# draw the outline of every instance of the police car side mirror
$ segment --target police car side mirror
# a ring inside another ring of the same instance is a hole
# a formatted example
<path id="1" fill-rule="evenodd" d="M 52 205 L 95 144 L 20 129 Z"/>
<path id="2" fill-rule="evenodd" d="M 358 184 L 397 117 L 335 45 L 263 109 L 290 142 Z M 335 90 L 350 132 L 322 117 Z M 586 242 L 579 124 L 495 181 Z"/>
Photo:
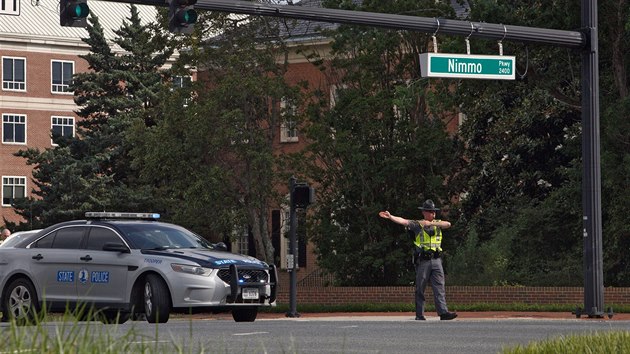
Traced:
<path id="1" fill-rule="evenodd" d="M 227 251 L 227 247 L 225 243 L 224 242 L 220 242 L 213 245 L 213 248 L 220 251 Z"/>
<path id="2" fill-rule="evenodd" d="M 130 253 L 130 251 L 128 247 L 121 243 L 109 242 L 108 242 L 104 244 L 103 249 L 104 251 L 108 251 L 124 253 Z"/>

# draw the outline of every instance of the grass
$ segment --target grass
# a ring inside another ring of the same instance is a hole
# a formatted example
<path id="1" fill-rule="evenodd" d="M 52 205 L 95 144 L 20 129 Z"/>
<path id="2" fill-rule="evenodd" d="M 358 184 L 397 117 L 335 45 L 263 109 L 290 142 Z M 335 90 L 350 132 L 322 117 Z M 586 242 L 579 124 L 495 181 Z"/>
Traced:
<path id="1" fill-rule="evenodd" d="M 583 335 L 575 335 L 563 337 L 556 339 L 531 343 L 525 346 L 519 346 L 504 349 L 501 353 L 508 354 L 560 354 L 564 353 L 571 354 L 577 354 L 586 353 L 591 354 L 626 353 L 630 353 L 630 332 L 624 331 L 617 331 L 615 332 L 609 332 L 601 334 Z"/>
<path id="2" fill-rule="evenodd" d="M 157 325 L 155 336 L 150 336 L 138 333 L 134 328 L 130 328 L 121 333 L 118 325 L 105 325 L 95 322 L 77 320 L 72 314 L 44 314 L 25 325 L 19 325 L 13 321 L 10 325 L 2 330 L 2 353 L 11 353 L 86 354 L 153 353 L 167 353 L 182 354 L 203 353 L 207 350 L 202 347 L 194 349 L 189 345 L 193 343 L 181 343 L 169 338 L 158 338 Z M 51 325 L 52 320 L 57 323 Z M 192 339 L 192 326 L 190 335 Z"/>

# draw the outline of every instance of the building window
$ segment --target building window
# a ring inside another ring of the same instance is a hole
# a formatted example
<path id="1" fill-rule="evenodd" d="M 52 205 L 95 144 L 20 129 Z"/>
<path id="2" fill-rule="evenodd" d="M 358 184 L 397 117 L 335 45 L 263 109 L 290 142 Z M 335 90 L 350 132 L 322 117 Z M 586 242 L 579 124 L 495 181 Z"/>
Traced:
<path id="1" fill-rule="evenodd" d="M 52 135 L 51 144 L 56 145 L 54 142 L 55 137 L 67 137 L 69 138 L 74 137 L 75 128 L 74 123 L 74 117 L 57 117 L 53 116 L 51 119 L 51 125 Z"/>
<path id="2" fill-rule="evenodd" d="M 460 113 L 462 112 L 458 113 L 458 125 L 460 128 L 466 119 L 467 117 L 468 116 L 464 113 Z"/>
<path id="3" fill-rule="evenodd" d="M 176 88 L 186 88 L 191 86 L 192 78 L 191 76 L 174 76 L 173 79 L 173 87 Z"/>
<path id="4" fill-rule="evenodd" d="M 280 142 L 298 142 L 297 123 L 295 119 L 297 111 L 295 103 L 285 98 L 283 98 L 280 105 L 282 118 L 282 122 L 280 126 Z"/>
<path id="5" fill-rule="evenodd" d="M 234 236 L 232 244 L 232 251 L 236 253 L 244 254 L 245 255 L 249 255 L 249 230 L 248 226 L 244 226 L 234 231 Z"/>
<path id="6" fill-rule="evenodd" d="M 190 76 L 174 76 L 172 82 L 172 90 L 179 89 L 190 88 L 192 83 L 192 77 Z M 188 98 L 184 98 L 183 107 L 188 107 L 191 101 L 191 97 L 186 97 Z"/>
<path id="7" fill-rule="evenodd" d="M 2 176 L 2 206 L 10 206 L 15 199 L 26 198 L 26 177 L 14 176 Z"/>
<path id="8" fill-rule="evenodd" d="M 26 144 L 26 115 L 6 114 L 2 115 L 3 120 L 3 124 L 2 128 L 3 132 L 3 143 Z"/>
<path id="9" fill-rule="evenodd" d="M 26 76 L 26 64 L 25 66 L 26 58 L 2 57 L 2 86 L 3 90 L 18 91 L 26 91 L 26 84 L 25 80 Z"/>
<path id="10" fill-rule="evenodd" d="M 70 61 L 60 61 L 52 60 L 52 67 L 51 71 L 52 75 L 52 92 L 55 93 L 69 92 L 69 86 L 72 82 L 72 78 L 74 73 L 74 62 Z"/>

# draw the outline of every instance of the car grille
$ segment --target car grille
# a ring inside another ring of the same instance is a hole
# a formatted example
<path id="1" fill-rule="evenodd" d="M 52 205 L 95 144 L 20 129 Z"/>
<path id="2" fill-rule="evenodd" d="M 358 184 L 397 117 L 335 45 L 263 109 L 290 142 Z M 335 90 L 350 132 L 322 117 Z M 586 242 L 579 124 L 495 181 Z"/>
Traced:
<path id="1" fill-rule="evenodd" d="M 268 282 L 268 274 L 263 270 L 242 269 L 238 268 L 238 280 L 247 283 L 264 283 Z M 219 278 L 225 282 L 229 284 L 230 282 L 230 269 L 220 269 L 218 273 Z"/>

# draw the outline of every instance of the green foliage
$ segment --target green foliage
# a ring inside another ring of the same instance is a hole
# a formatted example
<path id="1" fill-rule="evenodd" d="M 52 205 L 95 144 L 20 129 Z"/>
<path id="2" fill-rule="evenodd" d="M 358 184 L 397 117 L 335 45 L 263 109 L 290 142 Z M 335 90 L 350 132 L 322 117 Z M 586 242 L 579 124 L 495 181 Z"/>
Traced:
<path id="1" fill-rule="evenodd" d="M 301 99 L 299 88 L 289 86 L 283 78 L 287 63 L 277 63 L 276 58 L 285 56 L 286 50 L 278 33 L 276 21 L 252 18 L 245 24 L 234 25 L 236 20 L 224 14 L 214 14 L 203 18 L 206 27 L 214 29 L 222 34 L 209 40 L 201 51 L 194 47 L 180 54 L 182 63 L 194 63 L 205 68 L 191 88 L 176 91 L 161 103 L 160 108 L 163 117 L 150 129 L 144 130 L 140 126 L 134 133 L 138 142 L 132 153 L 139 167 L 141 179 L 147 184 L 156 186 L 156 197 L 169 211 L 173 221 L 190 227 L 210 239 L 221 241 L 228 237 L 240 236 L 249 229 L 254 238 L 256 256 L 273 264 L 274 251 L 271 241 L 270 218 L 271 208 L 282 204 L 283 200 L 275 191 L 281 166 L 274 155 L 273 143 L 278 140 L 278 127 L 283 119 L 299 121 L 299 112 L 294 112 L 290 105 L 282 109 L 280 103 L 283 99 L 299 105 Z"/>
<path id="2" fill-rule="evenodd" d="M 410 284 L 414 278 L 411 260 L 412 242 L 402 228 L 377 217 L 378 211 L 384 210 L 413 219 L 422 217 L 417 208 L 425 198 L 432 198 L 445 207 L 449 196 L 445 183 L 458 167 L 457 142 L 447 135 L 441 116 L 434 115 L 427 102 L 428 80 L 419 78 L 417 57 L 426 46 L 427 35 L 422 35 L 347 26 L 342 26 L 330 35 L 334 38 L 332 64 L 321 68 L 335 89 L 331 94 L 321 93 L 318 100 L 309 107 L 307 135 L 311 143 L 300 161 L 311 163 L 301 172 L 317 184 L 318 202 L 311 217 L 311 239 L 317 247 L 318 265 L 337 277 L 342 285 L 377 285 Z M 398 13 L 425 11 L 424 2 L 363 2 L 362 10 Z M 438 13 L 450 7 L 433 2 L 426 2 Z"/>
<path id="3" fill-rule="evenodd" d="M 459 176 L 465 185 L 461 195 L 461 217 L 458 221 L 458 228 L 468 240 L 462 241 L 448 267 L 451 283 L 465 284 L 468 278 L 479 284 L 564 285 L 581 286 L 583 240 L 581 229 L 581 150 L 579 53 L 559 48 L 534 46 L 508 42 L 504 47 L 506 54 L 517 55 L 517 82 L 492 82 L 482 85 L 473 80 L 463 80 L 457 84 L 454 100 L 467 116 L 460 131 L 466 147 L 465 158 L 468 164 Z M 481 21 L 492 18 L 492 22 L 548 28 L 573 29 L 579 25 L 579 10 L 573 2 L 543 2 L 519 1 L 513 2 L 477 1 L 472 6 L 471 19 Z M 495 54 L 496 43 L 481 40 L 471 41 L 474 53 Z"/>
<path id="4" fill-rule="evenodd" d="M 622 353 L 630 351 L 630 332 L 626 331 L 612 331 L 614 332 L 596 333 L 588 335 L 572 335 L 538 342 L 534 342 L 524 346 L 519 345 L 513 348 L 506 348 L 501 353 L 520 354 L 540 354 L 547 353 L 551 354 L 562 353 L 587 353 L 591 354 L 602 353 Z"/>
<path id="5" fill-rule="evenodd" d="M 142 25 L 136 8 L 131 5 L 130 16 L 116 32 L 115 43 L 123 49 L 124 53 L 114 53 L 105 39 L 103 29 L 97 17 L 92 17 L 88 29 L 89 37 L 83 40 L 90 46 L 90 53 L 80 56 L 88 62 L 91 71 L 76 74 L 71 87 L 75 92 L 75 103 L 81 107 L 76 113 L 83 119 L 77 122 L 77 129 L 75 138 L 53 137 L 58 146 L 40 151 L 36 149 L 29 149 L 15 154 L 27 158 L 27 164 L 34 166 L 33 175 L 36 188 L 33 192 L 36 197 L 21 201 L 16 207 L 16 212 L 23 216 L 31 228 L 37 228 L 61 221 L 81 217 L 85 211 L 96 210 L 144 211 L 152 209 L 151 186 L 138 184 L 129 154 L 133 146 L 133 136 L 127 134 L 131 125 L 139 121 L 146 127 L 152 125 L 159 114 L 155 108 L 165 84 L 161 69 L 173 51 L 166 36 L 153 24 Z"/>
<path id="6" fill-rule="evenodd" d="M 581 191 L 581 147 L 579 53 L 559 48 L 526 46 L 515 42 L 505 46 L 507 54 L 517 54 L 518 73 L 527 73 L 519 81 L 507 83 L 491 83 L 481 86 L 471 80 L 460 82 L 456 98 L 468 118 L 461 131 L 467 147 L 466 160 L 470 163 L 460 176 L 468 181 L 461 207 L 462 215 L 459 224 L 468 237 L 478 236 L 480 251 L 497 243 L 505 232 L 511 233 L 511 246 L 500 253 L 508 259 L 507 274 L 500 280 L 489 274 L 476 275 L 488 284 L 499 281 L 527 285 L 581 285 L 583 251 Z M 600 51 L 601 129 L 602 214 L 605 285 L 627 286 L 630 282 L 627 252 L 629 230 L 625 218 L 629 202 L 626 191 L 629 186 L 627 148 L 629 126 L 626 118 L 628 89 L 626 79 L 627 45 L 629 4 L 604 0 L 600 8 L 600 19 L 599 46 Z M 482 21 L 491 17 L 493 22 L 549 28 L 572 29 L 579 27 L 580 22 L 578 4 L 570 1 L 552 2 L 515 1 L 506 6 L 494 1 L 475 1 L 471 14 L 473 19 Z M 466 244 L 450 264 L 452 273 L 465 270 L 470 244 Z M 475 40 L 473 51 L 492 54 L 494 43 Z"/>

